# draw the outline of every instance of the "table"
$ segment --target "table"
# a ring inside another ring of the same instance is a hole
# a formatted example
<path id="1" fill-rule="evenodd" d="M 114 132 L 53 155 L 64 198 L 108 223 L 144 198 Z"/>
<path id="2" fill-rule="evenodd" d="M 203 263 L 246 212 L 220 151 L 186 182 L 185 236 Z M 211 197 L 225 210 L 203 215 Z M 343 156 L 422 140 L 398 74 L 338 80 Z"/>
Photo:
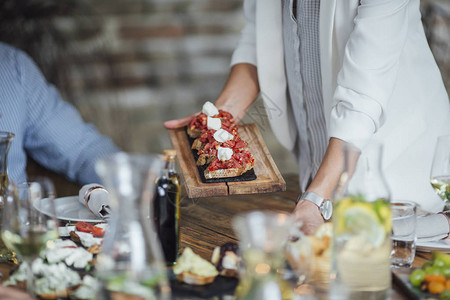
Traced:
<path id="1" fill-rule="evenodd" d="M 231 220 L 236 214 L 243 213 L 255 210 L 273 210 L 285 212 L 292 212 L 295 206 L 295 200 L 300 192 L 298 185 L 298 177 L 294 175 L 283 176 L 286 181 L 287 188 L 285 192 L 270 193 L 262 194 L 238 195 L 193 199 L 182 196 L 181 203 L 181 247 L 191 247 L 193 251 L 209 261 L 215 247 L 230 241 L 238 242 L 236 236 L 232 229 Z M 422 253 L 418 252 L 416 256 L 413 267 L 419 267 L 427 260 L 431 257 L 429 253 Z M 407 299 L 398 286 L 393 283 L 392 296 L 392 300 L 403 299 Z M 0 264 L 0 271 L 3 275 L 2 280 L 6 280 L 13 266 L 5 264 Z"/>
<path id="2" fill-rule="evenodd" d="M 285 192 L 243 195 L 238 195 L 192 199 L 182 196 L 181 203 L 181 247 L 191 247 L 194 251 L 205 259 L 210 260 L 213 249 L 218 246 L 230 241 L 237 242 L 237 238 L 232 228 L 231 221 L 236 214 L 243 213 L 255 210 L 276 210 L 284 212 L 292 212 L 295 207 L 295 201 L 300 192 L 298 184 L 298 177 L 295 175 L 284 175 L 287 187 Z M 427 260 L 431 258 L 430 253 L 422 253 L 418 252 L 413 267 L 419 267 Z M 407 299 L 398 285 L 393 284 L 392 295 L 392 299 Z"/>

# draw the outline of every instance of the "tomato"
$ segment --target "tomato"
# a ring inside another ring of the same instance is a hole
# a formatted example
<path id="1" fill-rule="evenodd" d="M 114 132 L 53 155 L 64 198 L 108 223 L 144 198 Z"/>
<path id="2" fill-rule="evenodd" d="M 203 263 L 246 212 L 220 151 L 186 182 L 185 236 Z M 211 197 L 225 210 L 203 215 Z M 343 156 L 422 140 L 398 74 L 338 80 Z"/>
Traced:
<path id="1" fill-rule="evenodd" d="M 429 292 L 433 294 L 438 294 L 442 293 L 445 289 L 445 288 L 444 284 L 440 282 L 433 281 L 429 283 L 428 288 Z"/>
<path id="2" fill-rule="evenodd" d="M 425 274 L 424 280 L 429 283 L 434 282 L 438 282 L 444 284 L 446 280 L 444 276 L 443 275 L 433 274 L 427 274 L 426 276 Z"/>
<path id="3" fill-rule="evenodd" d="M 101 237 L 103 236 L 105 232 L 104 229 L 96 226 L 94 226 L 93 229 L 93 236 L 96 237 Z"/>
<path id="4" fill-rule="evenodd" d="M 446 290 L 450 290 L 450 279 L 447 279 L 445 283 L 445 288 Z"/>
<path id="5" fill-rule="evenodd" d="M 77 230 L 82 232 L 91 233 L 93 232 L 94 228 L 95 227 L 91 224 L 84 222 L 80 222 L 82 221 L 78 222 L 77 221 L 76 228 Z"/>

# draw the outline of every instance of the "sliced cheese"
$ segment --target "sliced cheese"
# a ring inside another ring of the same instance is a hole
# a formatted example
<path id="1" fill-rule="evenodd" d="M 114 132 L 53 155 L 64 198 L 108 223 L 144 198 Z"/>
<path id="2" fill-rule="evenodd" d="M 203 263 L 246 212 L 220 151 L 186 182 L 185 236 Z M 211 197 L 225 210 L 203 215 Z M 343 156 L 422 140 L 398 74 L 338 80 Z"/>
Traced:
<path id="1" fill-rule="evenodd" d="M 233 151 L 231 148 L 221 147 L 219 146 L 217 150 L 217 157 L 219 160 L 224 161 L 231 159 L 232 155 L 233 155 Z"/>
<path id="2" fill-rule="evenodd" d="M 79 237 L 82 245 L 87 248 L 90 247 L 95 244 L 101 244 L 103 239 L 101 238 L 95 238 L 91 233 L 87 233 L 78 231 L 75 232 Z"/>
<path id="3" fill-rule="evenodd" d="M 227 131 L 223 129 L 220 129 L 216 131 L 213 136 L 215 140 L 221 143 L 231 140 L 233 137 L 233 135 Z"/>
<path id="4" fill-rule="evenodd" d="M 61 237 L 66 237 L 70 236 L 70 232 L 76 230 L 76 226 L 64 226 L 62 227 L 58 227 L 58 232 Z"/>
<path id="5" fill-rule="evenodd" d="M 208 116 L 212 117 L 213 116 L 218 114 L 219 112 L 217 108 L 216 108 L 214 104 L 208 101 L 206 102 L 205 102 L 202 108 L 202 112 Z"/>
<path id="6" fill-rule="evenodd" d="M 208 116 L 207 119 L 207 128 L 210 129 L 218 130 L 221 129 L 221 122 L 220 118 L 213 118 Z"/>

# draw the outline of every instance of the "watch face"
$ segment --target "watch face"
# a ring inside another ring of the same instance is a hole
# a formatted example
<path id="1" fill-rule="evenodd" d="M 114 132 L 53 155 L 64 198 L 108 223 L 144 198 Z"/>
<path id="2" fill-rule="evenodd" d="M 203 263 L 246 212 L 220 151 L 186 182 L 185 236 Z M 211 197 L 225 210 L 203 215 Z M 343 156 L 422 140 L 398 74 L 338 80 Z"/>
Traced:
<path id="1" fill-rule="evenodd" d="M 325 220 L 329 220 L 331 218 L 333 209 L 332 202 L 329 200 L 324 200 L 322 204 L 322 210 L 321 208 L 322 215 Z"/>

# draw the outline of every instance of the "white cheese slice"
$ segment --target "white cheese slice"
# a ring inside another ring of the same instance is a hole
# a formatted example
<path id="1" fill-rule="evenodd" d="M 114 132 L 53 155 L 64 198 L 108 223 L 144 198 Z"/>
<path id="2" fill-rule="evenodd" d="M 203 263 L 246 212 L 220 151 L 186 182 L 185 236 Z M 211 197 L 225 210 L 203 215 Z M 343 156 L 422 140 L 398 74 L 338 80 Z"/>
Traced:
<path id="1" fill-rule="evenodd" d="M 208 116 L 207 119 L 207 128 L 210 129 L 218 130 L 221 129 L 221 122 L 220 118 L 213 118 Z"/>
<path id="2" fill-rule="evenodd" d="M 82 245 L 87 248 L 95 244 L 99 244 L 100 245 L 103 239 L 101 238 L 94 238 L 92 234 L 78 231 L 75 232 L 79 237 Z"/>
<path id="3" fill-rule="evenodd" d="M 65 226 L 63 227 L 58 227 L 58 232 L 61 237 L 66 237 L 70 236 L 70 232 L 76 230 L 76 226 Z"/>
<path id="4" fill-rule="evenodd" d="M 208 101 L 206 102 L 205 102 L 202 108 L 202 112 L 208 116 L 212 117 L 213 116 L 218 114 L 219 112 L 217 108 L 216 108 L 214 104 Z"/>
<path id="5" fill-rule="evenodd" d="M 89 261 L 93 260 L 93 254 L 82 248 L 78 248 L 70 254 L 65 260 L 65 263 L 69 266 L 73 265 L 76 268 L 85 268 Z"/>
<path id="6" fill-rule="evenodd" d="M 215 139 L 217 141 L 221 143 L 231 140 L 233 137 L 233 135 L 227 131 L 223 129 L 220 129 L 216 131 L 213 136 Z"/>
<path id="7" fill-rule="evenodd" d="M 231 148 L 221 147 L 219 146 L 217 150 L 217 157 L 219 160 L 224 161 L 231 159 L 232 155 L 233 155 L 233 151 Z"/>
<path id="8" fill-rule="evenodd" d="M 223 258 L 222 263 L 223 268 L 228 269 L 237 269 L 238 258 L 236 254 L 234 252 L 230 251 L 229 250 Z"/>
<path id="9" fill-rule="evenodd" d="M 53 247 L 56 248 L 77 248 L 77 245 L 71 240 L 64 240 L 58 239 L 54 241 Z"/>
<path id="10" fill-rule="evenodd" d="M 61 261 L 65 259 L 73 253 L 77 248 L 55 248 L 47 251 L 46 254 L 47 261 L 50 263 L 56 263 Z"/>

